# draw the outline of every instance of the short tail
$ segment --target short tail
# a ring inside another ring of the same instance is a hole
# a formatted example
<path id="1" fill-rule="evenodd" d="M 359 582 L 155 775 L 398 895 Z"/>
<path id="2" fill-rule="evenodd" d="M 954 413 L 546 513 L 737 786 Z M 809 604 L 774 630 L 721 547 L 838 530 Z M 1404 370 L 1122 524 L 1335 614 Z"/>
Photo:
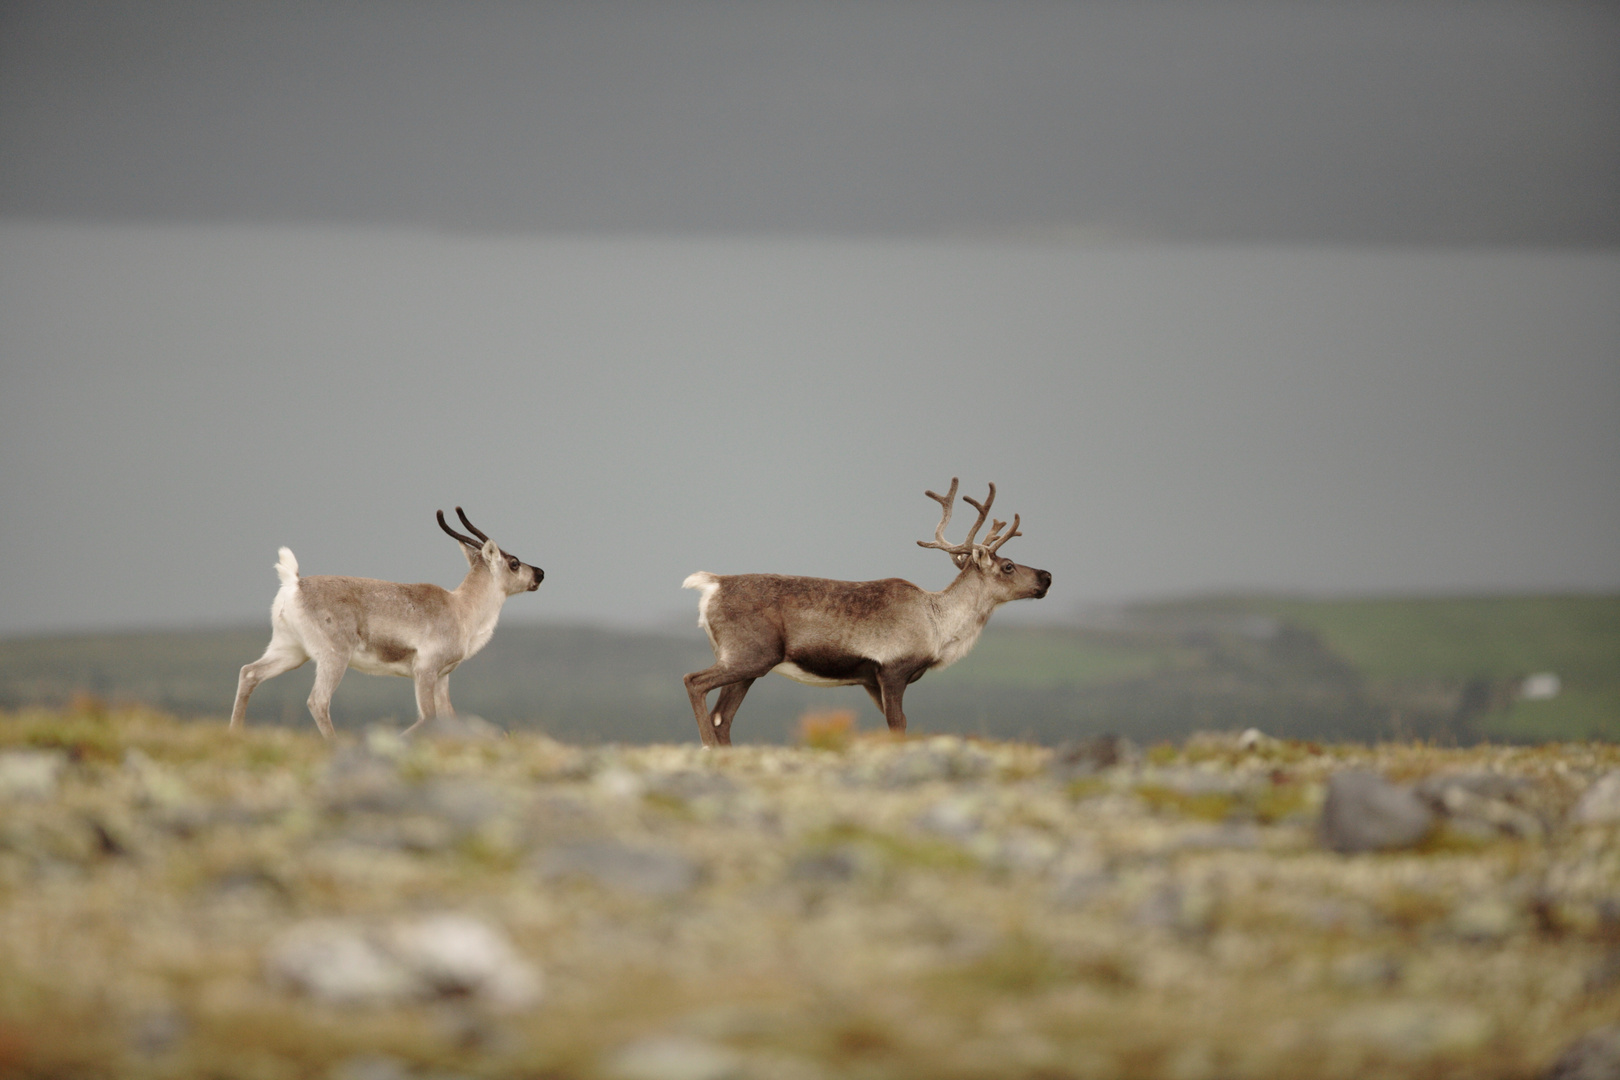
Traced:
<path id="1" fill-rule="evenodd" d="M 698 571 L 688 576 L 683 583 L 682 588 L 700 590 L 698 625 L 709 632 L 708 610 L 710 603 L 720 586 L 720 577 L 707 571 Z"/>
<path id="2" fill-rule="evenodd" d="M 299 569 L 297 560 L 290 548 L 284 546 L 279 549 L 279 558 L 275 568 L 283 586 L 296 584 L 299 577 Z"/>

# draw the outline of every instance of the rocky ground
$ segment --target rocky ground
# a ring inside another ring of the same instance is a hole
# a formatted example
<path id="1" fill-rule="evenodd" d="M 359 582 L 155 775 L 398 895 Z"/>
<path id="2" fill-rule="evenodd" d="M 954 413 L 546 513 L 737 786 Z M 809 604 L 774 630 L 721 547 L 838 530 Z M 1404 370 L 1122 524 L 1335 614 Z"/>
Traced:
<path id="1" fill-rule="evenodd" d="M 0 715 L 0 1075 L 32 1077 L 330 1077 L 336 1080 L 473 1077 L 569 1077 L 635 1080 L 855 1077 L 1259 1077 L 1603 1077 L 1620 1065 L 1620 746 L 1318 746 L 1245 732 L 1142 750 L 1106 739 L 1059 749 L 941 738 L 852 738 L 836 718 L 810 723 L 808 745 L 705 752 L 693 744 L 581 749 L 536 736 L 402 741 L 382 730 L 323 744 L 310 732 L 270 728 L 245 733 L 87 703 L 74 710 Z"/>

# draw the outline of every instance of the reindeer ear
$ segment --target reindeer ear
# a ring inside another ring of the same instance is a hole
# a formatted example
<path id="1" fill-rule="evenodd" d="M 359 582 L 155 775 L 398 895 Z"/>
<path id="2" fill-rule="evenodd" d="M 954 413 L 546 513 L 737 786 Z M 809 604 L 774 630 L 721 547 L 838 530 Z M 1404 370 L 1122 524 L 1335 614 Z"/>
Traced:
<path id="1" fill-rule="evenodd" d="M 989 571 L 992 567 L 994 562 L 994 558 L 986 548 L 982 546 L 975 546 L 973 553 L 973 560 L 979 569 Z"/>
<path id="2" fill-rule="evenodd" d="M 484 560 L 493 566 L 501 560 L 501 551 L 497 544 L 491 539 L 484 542 L 481 550 L 481 554 Z"/>

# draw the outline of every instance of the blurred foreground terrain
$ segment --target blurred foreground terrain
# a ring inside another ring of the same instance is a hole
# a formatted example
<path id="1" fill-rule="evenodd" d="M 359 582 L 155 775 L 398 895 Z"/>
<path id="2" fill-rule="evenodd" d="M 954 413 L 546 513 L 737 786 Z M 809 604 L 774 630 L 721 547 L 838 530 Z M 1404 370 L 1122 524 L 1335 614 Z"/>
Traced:
<path id="1" fill-rule="evenodd" d="M 607 1080 L 1027 1077 L 1031 1078 L 1607 1077 L 1620 1055 L 1620 747 L 1601 742 L 1443 747 L 1425 743 L 1323 744 L 1244 731 L 1147 746 L 1105 737 L 1051 747 L 999 739 L 860 737 L 847 712 L 802 717 L 796 744 L 704 752 L 695 743 L 575 746 L 538 733 L 471 731 L 407 744 L 381 726 L 322 743 L 308 726 L 251 726 L 246 733 L 83 697 L 71 708 L 0 713 L 0 1076 L 322 1078 L 337 1080 L 568 1077 Z"/>
<path id="2" fill-rule="evenodd" d="M 1092 614 L 1077 624 L 1039 627 L 993 622 L 968 658 L 909 687 L 905 703 L 912 730 L 1058 744 L 1111 731 L 1144 742 L 1184 738 L 1193 731 L 1258 727 L 1273 736 L 1323 740 L 1424 739 L 1448 744 L 1620 738 L 1620 596 L 1528 596 L 1367 600 L 1233 598 L 1141 605 Z M 507 728 L 540 731 L 571 743 L 672 742 L 697 738 L 681 677 L 712 664 L 712 652 L 694 621 L 665 631 L 627 631 L 585 626 L 502 624 L 486 649 L 456 670 L 451 691 L 457 708 Z M 263 626 L 205 631 L 104 634 L 0 640 L 0 708 L 62 707 L 78 692 L 197 718 L 229 713 L 239 668 L 260 656 L 269 638 L 268 618 Z M 734 737 L 745 743 L 792 741 L 797 717 L 807 709 L 850 708 L 866 726 L 882 725 L 879 715 L 859 688 L 812 689 L 775 676 L 757 681 L 739 715 Z M 350 672 L 333 698 L 334 723 L 355 732 L 378 720 L 404 726 L 416 718 L 412 687 L 407 679 L 372 677 Z M 262 684 L 249 704 L 249 723 L 314 727 L 304 704 L 314 676 L 312 664 Z"/>

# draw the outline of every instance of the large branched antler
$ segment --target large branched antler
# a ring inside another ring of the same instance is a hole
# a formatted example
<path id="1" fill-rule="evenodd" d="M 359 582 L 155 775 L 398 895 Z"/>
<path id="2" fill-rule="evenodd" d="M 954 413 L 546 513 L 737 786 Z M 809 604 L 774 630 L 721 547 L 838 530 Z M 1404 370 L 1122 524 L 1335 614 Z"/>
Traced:
<path id="1" fill-rule="evenodd" d="M 995 555 L 1001 546 L 1013 537 L 1023 535 L 1018 528 L 1020 521 L 1019 515 L 1015 513 L 1011 529 L 1004 534 L 998 535 L 1006 523 L 1001 521 L 993 521 L 991 531 L 986 537 L 983 545 L 990 555 Z"/>
<path id="2" fill-rule="evenodd" d="M 937 527 L 934 541 L 917 541 L 919 546 L 941 550 L 951 555 L 960 565 L 979 548 L 993 555 L 1000 546 L 1016 535 L 1022 535 L 1017 531 L 1018 519 L 1016 513 L 1012 530 L 1004 535 L 997 535 L 1006 522 L 995 521 L 983 544 L 975 544 L 975 538 L 988 517 L 995 498 L 995 485 L 990 482 L 987 498 L 982 503 L 970 496 L 963 496 L 964 500 L 978 511 L 978 517 L 962 543 L 953 545 L 946 541 L 944 534 L 952 515 L 952 510 L 960 480 L 953 477 L 949 491 L 944 497 L 928 489 L 924 494 L 943 505 L 943 516 Z"/>

